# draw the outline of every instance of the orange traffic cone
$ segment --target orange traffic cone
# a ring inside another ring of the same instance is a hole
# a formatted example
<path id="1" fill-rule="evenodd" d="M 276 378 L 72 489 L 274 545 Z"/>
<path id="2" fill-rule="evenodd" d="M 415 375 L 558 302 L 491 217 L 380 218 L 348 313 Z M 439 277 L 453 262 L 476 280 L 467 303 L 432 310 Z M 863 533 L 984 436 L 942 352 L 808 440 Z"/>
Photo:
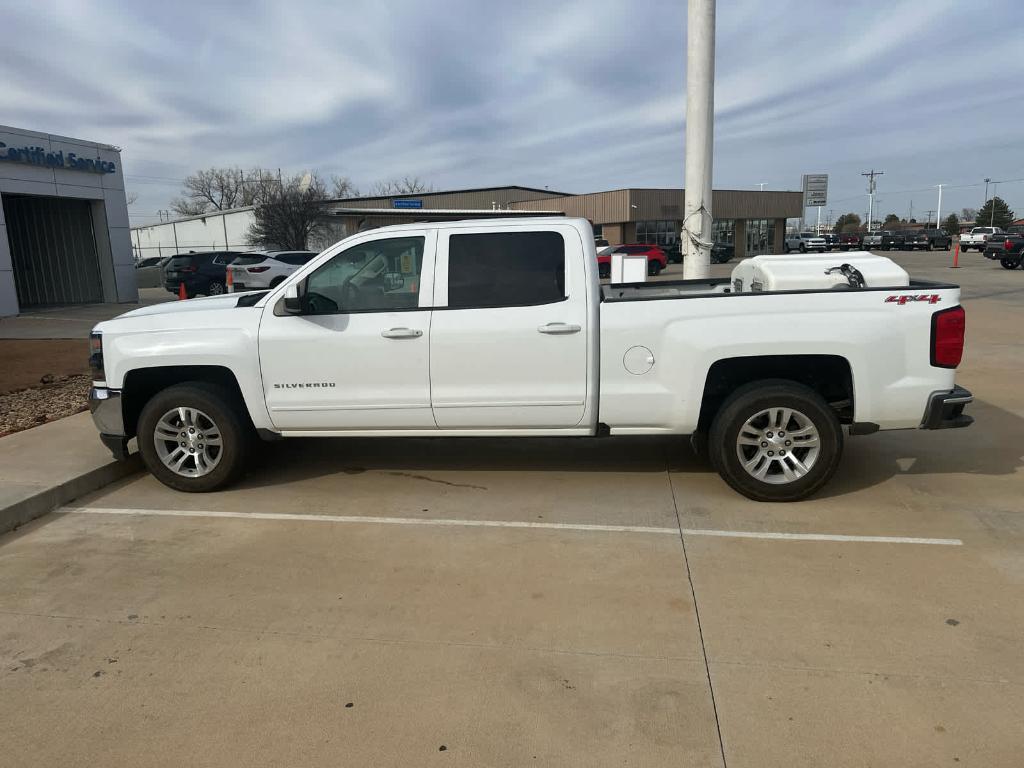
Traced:
<path id="1" fill-rule="evenodd" d="M 960 246 L 959 242 L 956 242 L 954 250 L 954 254 L 952 268 L 959 268 L 958 262 L 960 250 Z"/>
<path id="2" fill-rule="evenodd" d="M 186 289 L 185 285 L 182 281 L 179 285 L 179 289 L 178 296 L 179 300 L 185 300 L 188 298 Z"/>
<path id="3" fill-rule="evenodd" d="M 226 272 L 226 293 L 233 293 L 233 271 L 229 268 Z"/>

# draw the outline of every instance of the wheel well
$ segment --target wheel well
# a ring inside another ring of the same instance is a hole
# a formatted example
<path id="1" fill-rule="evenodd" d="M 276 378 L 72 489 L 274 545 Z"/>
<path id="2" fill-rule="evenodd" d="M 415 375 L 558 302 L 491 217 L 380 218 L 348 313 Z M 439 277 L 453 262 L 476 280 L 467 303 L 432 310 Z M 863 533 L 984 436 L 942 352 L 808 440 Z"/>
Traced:
<path id="1" fill-rule="evenodd" d="M 820 394 L 837 413 L 841 423 L 848 424 L 853 422 L 853 388 L 851 367 L 844 357 L 830 355 L 778 355 L 729 358 L 717 361 L 709 369 L 705 384 L 697 430 L 706 433 L 710 428 L 712 420 L 727 397 L 740 386 L 762 379 L 786 379 L 806 385 Z"/>
<path id="2" fill-rule="evenodd" d="M 162 366 L 136 369 L 128 372 L 125 376 L 122 388 L 122 410 L 126 435 L 130 437 L 135 435 L 139 416 L 146 403 L 157 393 L 173 385 L 194 381 L 199 381 L 217 384 L 232 394 L 247 415 L 239 385 L 233 373 L 227 368 L 220 366 Z"/>

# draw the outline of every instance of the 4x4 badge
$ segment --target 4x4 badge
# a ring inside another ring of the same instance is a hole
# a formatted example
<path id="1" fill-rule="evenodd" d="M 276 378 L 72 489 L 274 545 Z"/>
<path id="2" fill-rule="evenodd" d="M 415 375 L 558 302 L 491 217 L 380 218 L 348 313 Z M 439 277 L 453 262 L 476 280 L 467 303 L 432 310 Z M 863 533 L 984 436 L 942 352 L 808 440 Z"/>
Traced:
<path id="1" fill-rule="evenodd" d="M 930 304 L 937 304 L 941 299 L 940 294 L 919 294 L 917 295 L 890 295 L 885 300 L 886 303 L 896 303 L 902 306 L 911 302 L 926 302 Z"/>

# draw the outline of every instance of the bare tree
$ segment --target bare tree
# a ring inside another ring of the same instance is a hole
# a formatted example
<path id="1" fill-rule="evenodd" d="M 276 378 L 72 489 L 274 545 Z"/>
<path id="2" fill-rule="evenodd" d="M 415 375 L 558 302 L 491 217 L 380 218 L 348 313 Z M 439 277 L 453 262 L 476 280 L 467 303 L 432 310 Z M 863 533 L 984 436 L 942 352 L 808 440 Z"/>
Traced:
<path id="1" fill-rule="evenodd" d="M 210 209 L 209 202 L 201 200 L 193 200 L 182 198 L 177 198 L 170 203 L 170 208 L 176 213 L 181 216 L 191 216 L 200 215 L 207 212 Z"/>
<path id="2" fill-rule="evenodd" d="M 412 177 L 406 176 L 401 179 L 396 179 L 376 182 L 371 188 L 370 197 L 386 197 L 398 195 L 432 192 L 434 187 L 422 180 L 417 176 Z"/>
<path id="3" fill-rule="evenodd" d="M 331 176 L 332 192 L 333 198 L 350 198 L 359 196 L 359 191 L 349 177 L 335 174 Z"/>
<path id="4" fill-rule="evenodd" d="M 968 208 L 966 207 L 961 209 L 960 219 L 963 221 L 970 221 L 968 222 L 976 221 L 978 214 L 978 209 L 974 208 Z"/>
<path id="5" fill-rule="evenodd" d="M 264 196 L 255 203 L 254 222 L 248 233 L 249 240 L 253 245 L 298 250 L 306 250 L 310 235 L 322 228 L 323 203 L 328 197 L 326 184 L 313 172 L 293 175 L 282 179 L 276 185 L 268 184 L 263 189 Z"/>
<path id="6" fill-rule="evenodd" d="M 138 199 L 138 193 L 134 192 L 126 193 L 126 204 L 130 206 L 136 203 Z"/>
<path id="7" fill-rule="evenodd" d="M 183 183 L 183 196 L 173 201 L 171 207 L 177 212 L 184 215 L 193 215 L 211 210 L 226 210 L 243 205 L 243 191 L 245 187 L 242 169 L 235 167 L 224 167 L 198 171 L 186 177 Z"/>

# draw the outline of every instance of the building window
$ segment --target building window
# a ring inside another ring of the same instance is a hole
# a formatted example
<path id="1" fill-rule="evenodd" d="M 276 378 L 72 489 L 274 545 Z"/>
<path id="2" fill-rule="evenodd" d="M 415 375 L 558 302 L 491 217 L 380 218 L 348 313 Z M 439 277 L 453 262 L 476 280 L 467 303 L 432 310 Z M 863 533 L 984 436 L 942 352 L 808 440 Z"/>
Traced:
<path id="1" fill-rule="evenodd" d="M 642 244 L 656 245 L 670 249 L 678 249 L 679 244 L 680 224 L 677 220 L 648 220 L 636 222 L 636 242 Z"/>
<path id="2" fill-rule="evenodd" d="M 775 229 L 775 219 L 753 219 L 746 222 L 746 255 L 751 256 L 763 254 L 769 254 L 774 251 Z"/>
<path id="3" fill-rule="evenodd" d="M 735 220 L 727 219 L 714 219 L 712 227 L 712 241 L 716 243 L 735 245 Z"/>

